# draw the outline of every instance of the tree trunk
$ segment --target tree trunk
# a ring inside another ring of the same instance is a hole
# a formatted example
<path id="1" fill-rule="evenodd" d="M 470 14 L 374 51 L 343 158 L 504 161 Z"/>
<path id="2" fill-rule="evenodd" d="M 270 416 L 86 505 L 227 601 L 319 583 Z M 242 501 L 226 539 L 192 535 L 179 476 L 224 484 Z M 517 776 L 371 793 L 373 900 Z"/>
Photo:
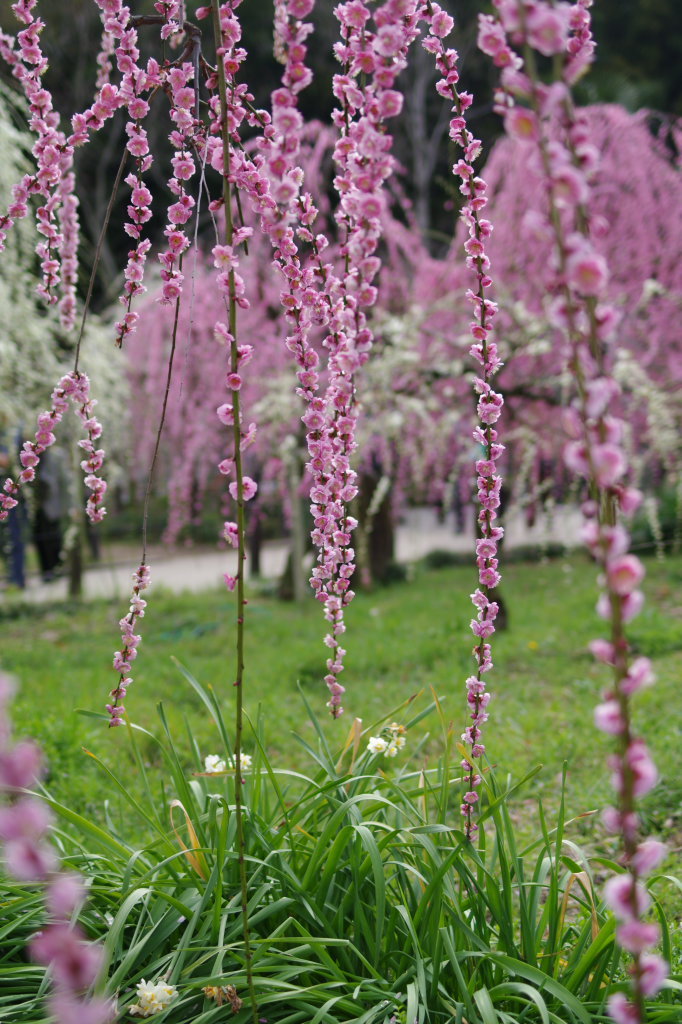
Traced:
<path id="1" fill-rule="evenodd" d="M 303 561 L 309 542 L 306 526 L 306 510 L 305 503 L 301 498 L 299 492 L 301 480 L 301 466 L 297 451 L 288 452 L 287 479 L 291 512 L 291 547 L 284 570 L 278 584 L 278 595 L 281 600 L 303 602 L 308 591 L 306 576 L 303 567 Z"/>
<path id="2" fill-rule="evenodd" d="M 300 479 L 300 473 L 297 460 L 292 459 L 289 470 L 289 482 L 292 522 L 292 569 L 293 599 L 297 604 L 304 601 L 307 589 L 303 568 L 303 562 L 306 546 L 306 534 L 303 503 L 299 495 Z"/>
<path id="3" fill-rule="evenodd" d="M 358 585 L 365 588 L 371 587 L 372 583 L 384 583 L 388 580 L 390 568 L 395 559 L 395 530 L 392 513 L 390 480 L 376 472 L 364 472 L 359 479 L 359 490 L 357 502 L 358 534 Z"/>
<path id="4" fill-rule="evenodd" d="M 262 532 L 262 519 L 259 507 L 255 505 L 252 509 L 252 524 L 249 534 L 249 568 L 251 577 L 259 577 L 261 574 Z"/>
<path id="5" fill-rule="evenodd" d="M 77 600 L 82 596 L 83 562 L 82 528 L 78 528 L 72 542 L 67 554 L 68 574 L 68 594 L 69 598 Z"/>

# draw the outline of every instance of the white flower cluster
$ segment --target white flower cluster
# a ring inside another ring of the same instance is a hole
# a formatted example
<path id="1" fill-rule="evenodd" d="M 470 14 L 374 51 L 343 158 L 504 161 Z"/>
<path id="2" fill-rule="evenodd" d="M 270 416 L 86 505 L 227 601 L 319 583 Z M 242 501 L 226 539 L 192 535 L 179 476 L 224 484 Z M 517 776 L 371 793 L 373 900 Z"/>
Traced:
<path id="1" fill-rule="evenodd" d="M 206 755 L 204 762 L 205 768 L 205 772 L 211 774 L 219 774 L 234 770 L 234 761 L 230 759 L 229 763 L 218 755 Z M 249 771 L 252 766 L 252 758 L 249 754 L 242 753 L 240 759 L 241 771 Z"/>
<path id="2" fill-rule="evenodd" d="M 392 724 L 384 729 L 383 732 L 386 736 L 369 737 L 367 748 L 372 754 L 383 753 L 385 757 L 395 757 L 400 749 L 404 747 L 406 743 L 406 727 L 393 722 Z"/>
<path id="3" fill-rule="evenodd" d="M 142 1017 L 150 1017 L 164 1010 L 178 994 L 176 986 L 163 982 L 154 983 L 142 979 L 137 986 L 137 994 L 138 1002 L 129 1007 L 129 1012 L 133 1015 L 138 1015 Z"/>

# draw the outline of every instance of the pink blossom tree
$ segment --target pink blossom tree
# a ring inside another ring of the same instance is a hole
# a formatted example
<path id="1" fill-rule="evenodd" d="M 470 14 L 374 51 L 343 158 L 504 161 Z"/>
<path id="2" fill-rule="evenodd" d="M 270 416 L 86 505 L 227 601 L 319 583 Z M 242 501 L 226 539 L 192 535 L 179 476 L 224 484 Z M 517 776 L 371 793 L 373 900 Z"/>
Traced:
<path id="1" fill-rule="evenodd" d="M 589 12 L 591 0 L 559 6 L 528 0 L 494 0 L 495 14 L 479 20 L 479 45 L 502 70 L 496 105 L 511 136 L 524 147 L 541 197 L 535 220 L 536 235 L 549 244 L 545 263 L 535 271 L 546 295 L 542 306 L 570 381 L 564 419 L 563 460 L 570 471 L 586 482 L 587 496 L 582 505 L 584 541 L 601 571 L 597 611 L 607 633 L 590 644 L 596 660 L 608 666 L 608 685 L 594 714 L 596 728 L 614 737 L 615 751 L 609 760 L 614 801 L 604 812 L 604 825 L 622 841 L 622 872 L 607 880 L 603 896 L 617 918 L 616 939 L 632 956 L 629 990 L 612 993 L 606 1006 L 615 1024 L 642 1024 L 646 1017 L 646 999 L 657 994 L 664 985 L 670 965 L 654 951 L 660 930 L 643 920 L 649 899 L 644 882 L 665 856 L 664 845 L 642 836 L 637 801 L 654 788 L 659 775 L 644 739 L 636 732 L 632 706 L 637 693 L 654 681 L 649 659 L 636 657 L 628 638 L 628 625 L 640 612 L 645 598 L 639 587 L 645 574 L 644 566 L 631 551 L 628 524 L 642 500 L 628 459 L 622 389 L 613 370 L 620 342 L 617 332 L 618 314 L 609 293 L 610 267 L 597 243 L 604 224 L 590 200 L 600 156 L 588 118 L 574 106 L 571 89 L 592 61 L 594 49 Z M 548 86 L 539 70 L 541 58 L 554 58 L 555 79 Z"/>
<path id="2" fill-rule="evenodd" d="M 583 112 L 596 163 L 587 206 L 594 227 L 596 250 L 611 268 L 606 295 L 611 307 L 618 343 L 613 372 L 622 387 L 621 401 L 627 422 L 627 446 L 641 480 L 649 483 L 654 459 L 675 487 L 680 481 L 680 399 L 678 386 L 682 339 L 678 312 L 682 294 L 682 181 L 669 151 L 654 130 L 654 119 L 645 111 L 632 115 L 616 105 L 588 107 Z M 561 352 L 557 347 L 546 271 L 552 251 L 540 178 L 530 147 L 514 135 L 496 144 L 486 165 L 495 230 L 490 247 L 506 344 L 503 380 L 509 415 L 535 449 L 535 459 L 559 460 L 563 431 L 546 429 L 569 387 Z M 578 175 L 567 167 L 559 185 L 568 198 L 584 187 Z M 558 122 L 552 121 L 549 131 L 559 133 Z"/>
<path id="3" fill-rule="evenodd" d="M 18 0 L 11 7 L 22 26 L 15 38 L 0 34 L 0 49 L 29 103 L 34 164 L 15 185 L 0 224 L 0 240 L 36 206 L 41 298 L 59 309 L 64 330 L 75 326 L 77 217 L 73 172 L 75 150 L 121 112 L 128 141 L 119 174 L 129 197 L 125 230 L 131 240 L 113 340 L 129 352 L 145 326 L 142 304 L 152 262 L 158 272 L 158 305 L 170 309 L 168 336 L 156 333 L 140 388 L 148 403 L 166 357 L 159 426 L 148 449 L 151 476 L 160 458 L 162 427 L 170 425 L 181 455 L 173 465 L 177 515 L 204 485 L 212 461 L 228 483 L 224 539 L 237 550 L 238 570 L 224 579 L 235 598 L 235 764 L 241 765 L 246 605 L 244 569 L 247 511 L 260 487 L 252 466 L 264 463 L 253 413 L 263 380 L 291 360 L 305 438 L 315 560 L 310 583 L 326 619 L 328 709 L 335 720 L 344 712 L 345 611 L 353 598 L 359 430 L 362 394 L 379 326 L 389 348 L 390 316 L 414 316 L 416 365 L 398 364 L 389 380 L 399 399 L 399 432 L 415 435 L 406 449 L 370 431 L 369 451 L 399 479 L 404 465 L 423 476 L 456 472 L 468 453 L 477 506 L 476 587 L 472 597 L 473 669 L 465 680 L 467 723 L 460 738 L 464 789 L 460 812 L 467 847 L 476 836 L 498 604 L 503 406 L 499 384 L 506 356 L 509 384 L 554 372 L 566 393 L 565 437 L 559 444 L 567 470 L 585 482 L 585 542 L 602 571 L 599 612 L 608 634 L 591 645 L 611 680 L 595 713 L 597 728 L 614 736 L 614 806 L 606 810 L 606 825 L 623 840 L 623 872 L 607 884 L 604 897 L 618 920 L 617 941 L 634 956 L 629 994 L 616 993 L 608 1008 L 617 1024 L 641 1024 L 647 999 L 663 985 L 668 965 L 651 951 L 659 934 L 642 920 L 647 898 L 643 880 L 664 855 L 662 845 L 641 838 L 636 801 L 655 785 L 657 774 L 644 740 L 634 732 L 630 699 L 652 680 L 647 660 L 633 657 L 625 628 L 641 609 L 643 566 L 631 552 L 627 522 L 640 501 L 627 442 L 628 394 L 617 378 L 619 301 L 630 317 L 651 315 L 643 364 L 659 388 L 678 369 L 667 325 L 670 313 L 641 302 L 653 286 L 668 302 L 678 286 L 678 263 L 656 258 L 656 246 L 670 242 L 670 220 L 653 212 L 656 189 L 644 194 L 657 242 L 609 253 L 603 218 L 616 213 L 611 177 L 598 189 L 599 141 L 618 137 L 618 115 L 576 111 L 570 91 L 593 57 L 588 0 L 555 4 L 540 0 L 494 0 L 495 16 L 481 16 L 479 45 L 502 71 L 496 105 L 518 149 L 507 158 L 519 166 L 515 193 L 501 171 L 497 188 L 509 228 L 499 259 L 510 275 L 493 284 L 492 190 L 477 169 L 482 146 L 470 128 L 471 94 L 461 87 L 459 55 L 448 43 L 454 19 L 433 0 L 388 0 L 370 7 L 360 0 L 338 4 L 332 159 L 335 202 L 327 217 L 325 194 L 305 174 L 306 137 L 298 98 L 313 76 L 306 62 L 312 0 L 278 0 L 275 6 L 275 48 L 284 69 L 269 110 L 257 109 L 242 75 L 245 58 L 238 0 L 213 0 L 188 21 L 181 0 L 157 0 L 154 14 L 135 15 L 118 0 L 97 0 L 105 28 L 94 102 L 64 127 L 42 80 L 46 66 L 35 0 Z M 461 206 L 463 271 L 442 274 L 405 229 L 391 222 L 387 184 L 396 171 L 390 127 L 403 105 L 397 82 L 416 40 L 434 61 L 437 92 L 447 106 Z M 27 485 L 71 402 L 82 422 L 88 512 L 95 523 L 104 516 L 104 453 L 88 379 L 79 367 L 82 325 L 72 370 L 59 379 L 33 439 L 24 443 L 19 476 L 8 479 L 0 499 L 0 518 L 5 518 Z M 111 727 L 123 725 L 150 581 L 145 526 L 140 560 L 113 665 L 116 677 L 107 707 Z M 152 216 L 150 120 L 161 96 L 168 102 L 170 156 L 163 245 L 154 253 L 147 227 Z M 505 348 L 498 316 L 506 288 L 552 339 L 552 351 Z M 244 958 L 254 1024 L 258 1017 L 253 981 L 242 779 L 235 772 L 234 787 Z M 417 436 L 425 420 L 405 401 L 415 389 L 439 396 L 433 419 L 443 440 L 436 446 Z M 154 26 L 174 56 L 140 61 L 139 33 Z M 204 203 L 216 218 L 208 256 L 197 254 L 198 214 Z M 519 393 L 521 412 L 536 429 L 548 396 Z M 379 306 L 379 272 L 387 252 L 396 276 L 386 275 L 386 306 Z M 455 316 L 444 302 L 443 283 L 465 299 Z M 407 299 L 400 281 L 407 267 L 414 268 L 415 290 Z M 215 66 L 203 54 L 202 20 L 208 24 Z M 199 287 L 195 268 L 211 266 L 211 289 Z M 546 83 L 542 58 L 553 58 L 556 81 Z M 536 185 L 536 215 L 527 214 L 529 183 Z M 528 260 L 508 255 L 522 240 L 529 246 Z M 286 411 L 281 423 L 291 432 L 295 415 Z M 202 422 L 208 408 L 213 430 Z"/>
<path id="4" fill-rule="evenodd" d="M 599 230 L 598 247 L 612 268 L 608 294 L 618 315 L 620 344 L 614 372 L 623 383 L 628 412 L 631 452 L 640 474 L 651 473 L 652 454 L 674 487 L 680 480 L 678 377 L 681 346 L 676 314 L 681 296 L 682 230 L 676 211 L 680 210 L 680 178 L 663 140 L 656 135 L 646 111 L 634 116 L 614 105 L 585 109 L 600 158 L 589 201 Z M 372 322 L 382 356 L 363 367 L 359 397 L 372 416 L 360 421 L 359 464 L 377 467 L 390 481 L 395 502 L 406 494 L 421 500 L 447 500 L 447 489 L 458 479 L 466 489 L 470 471 L 470 448 L 459 443 L 474 407 L 467 403 L 465 324 L 460 312 L 466 281 L 455 250 L 445 258 L 430 257 L 414 225 L 385 212 L 383 224 L 381 287 Z M 542 228 L 542 206 L 532 200 L 540 196 L 527 148 L 510 136 L 496 144 L 485 166 L 491 189 L 490 209 L 495 228 L 489 247 L 496 272 L 496 297 L 501 307 L 504 384 L 515 463 L 514 494 L 533 493 L 538 485 L 538 466 L 548 463 L 558 475 L 562 431 L 538 430 L 565 393 L 564 366 L 553 342 L 543 278 L 551 243 Z M 192 497 L 199 503 L 217 460 L 216 428 L 192 396 L 195 385 L 206 388 L 208 381 L 192 373 L 215 349 L 211 336 L 210 268 L 199 262 L 193 284 L 193 306 L 181 313 L 181 332 L 186 339 L 182 371 L 176 379 L 167 427 L 172 503 L 171 533 L 191 513 Z M 249 383 L 265 424 L 252 454 L 269 473 L 281 472 L 280 446 L 294 431 L 298 401 L 287 386 L 288 362 L 276 340 L 283 323 L 266 247 L 255 238 L 250 255 L 248 330 L 273 332 L 266 348 L 269 369 Z M 146 341 L 143 353 L 130 355 L 140 419 L 140 473 L 146 468 L 156 430 L 149 391 L 161 380 L 167 333 L 153 300 L 143 311 Z M 324 182 L 308 161 L 305 175 L 320 196 Z M 319 135 L 314 160 L 320 161 L 324 135 Z"/>

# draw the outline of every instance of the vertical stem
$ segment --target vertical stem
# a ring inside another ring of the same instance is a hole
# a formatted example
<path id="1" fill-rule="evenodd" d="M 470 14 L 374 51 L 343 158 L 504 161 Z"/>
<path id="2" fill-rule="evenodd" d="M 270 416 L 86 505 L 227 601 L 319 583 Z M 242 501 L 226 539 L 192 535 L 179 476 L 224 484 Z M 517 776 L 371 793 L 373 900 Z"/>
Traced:
<path id="1" fill-rule="evenodd" d="M 301 484 L 297 448 L 290 453 L 290 460 L 288 470 L 289 491 L 291 506 L 292 544 L 292 580 L 294 600 L 297 605 L 304 602 L 306 594 L 306 582 L 303 575 L 303 561 L 305 554 L 305 525 L 299 490 Z"/>
<path id="2" fill-rule="evenodd" d="M 70 523 L 69 530 L 71 541 L 67 551 L 68 581 L 68 598 L 78 600 L 82 596 L 83 568 L 83 537 L 85 528 L 84 519 L 84 504 L 82 498 L 83 489 L 81 481 L 78 449 L 73 449 L 71 471 L 72 478 L 75 489 L 69 516 Z"/>
<path id="3" fill-rule="evenodd" d="M 168 365 L 161 414 L 148 476 L 143 503 L 142 542 L 142 548 L 141 565 L 146 565 L 148 524 L 150 502 L 155 469 L 158 459 L 162 434 L 165 423 L 171 386 L 174 361 L 176 349 L 180 310 L 182 295 L 178 295 L 175 305 L 174 317 Z M 183 258 L 181 254 L 178 268 L 182 268 Z"/>
<path id="4" fill-rule="evenodd" d="M 74 366 L 74 373 L 78 373 L 80 352 L 87 317 L 89 310 L 96 277 L 98 272 L 101 255 L 112 211 L 129 152 L 124 149 L 105 214 L 104 220 L 97 243 L 90 277 L 75 351 Z"/>
<path id="5" fill-rule="evenodd" d="M 600 483 L 591 448 L 587 399 L 588 378 L 579 355 L 580 343 L 586 342 L 598 374 L 604 376 L 608 373 L 604 347 L 598 335 L 596 312 L 597 298 L 592 296 L 577 297 L 566 280 L 568 253 L 566 234 L 556 200 L 552 179 L 548 137 L 540 130 L 538 144 L 546 186 L 551 224 L 553 228 L 567 316 L 567 335 L 572 351 L 569 367 L 575 376 L 580 403 L 579 410 L 589 467 L 587 477 L 591 495 L 598 508 L 597 521 L 599 533 L 597 544 L 598 560 L 606 568 L 609 554 L 609 543 L 606 531 L 617 524 L 618 503 L 613 487 Z M 617 759 L 621 778 L 618 790 L 618 809 L 623 823 L 636 820 L 635 771 L 628 757 L 636 738 L 633 732 L 629 693 L 624 686 L 629 668 L 630 650 L 624 626 L 623 598 L 614 588 L 605 572 L 604 591 L 609 601 L 614 688 L 611 696 L 618 704 L 623 727 L 619 734 Z M 636 829 L 622 825 L 624 862 L 632 882 L 630 899 L 632 919 L 638 920 L 641 913 L 638 895 L 640 875 L 635 858 L 638 848 Z M 632 985 L 628 1006 L 634 1021 L 644 1022 L 646 1018 L 645 994 L 642 982 L 643 969 L 642 950 L 633 950 Z M 538 91 L 539 76 L 532 47 L 524 43 L 524 58 L 531 82 L 530 101 L 540 127 L 543 121 L 543 113 Z M 579 201 L 574 208 L 574 228 L 589 241 L 590 225 L 586 204 Z M 580 163 L 568 129 L 565 148 L 577 167 Z M 606 441 L 606 426 L 603 413 L 597 418 L 596 431 L 601 442 Z M 574 106 L 567 96 L 564 100 L 564 115 L 569 126 L 574 117 Z M 555 59 L 556 78 L 561 81 L 561 59 L 558 54 Z M 580 302 L 587 321 L 586 328 L 579 325 Z M 525 34 L 524 14 L 520 6 L 522 25 Z"/>
<path id="6" fill-rule="evenodd" d="M 237 489 L 238 567 L 236 579 L 237 616 L 236 629 L 236 671 L 234 685 L 236 689 L 235 717 L 235 808 L 237 831 L 237 843 L 245 965 L 253 1022 L 258 1024 L 258 1013 L 253 979 L 252 958 L 248 912 L 248 883 L 245 856 L 243 780 L 241 766 L 241 751 L 243 728 L 244 623 L 244 575 L 246 552 L 245 521 L 241 443 L 241 415 L 239 390 L 232 393 L 233 417 L 234 459 Z M 220 23 L 219 0 L 211 0 L 215 42 L 218 51 L 217 64 L 220 105 L 220 123 L 223 148 L 223 200 L 225 215 L 225 244 L 233 245 L 232 192 L 230 180 L 230 141 L 228 127 L 227 85 L 222 51 L 223 43 Z M 231 372 L 238 372 L 237 331 L 237 308 L 234 269 L 229 270 L 229 331 L 231 336 L 230 355 Z"/>

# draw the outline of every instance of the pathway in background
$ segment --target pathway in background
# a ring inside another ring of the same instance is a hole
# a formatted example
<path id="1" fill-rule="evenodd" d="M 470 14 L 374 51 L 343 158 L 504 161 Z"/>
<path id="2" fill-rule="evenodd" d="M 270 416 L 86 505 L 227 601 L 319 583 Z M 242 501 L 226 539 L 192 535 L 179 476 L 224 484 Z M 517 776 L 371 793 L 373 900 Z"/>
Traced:
<path id="1" fill-rule="evenodd" d="M 175 592 L 204 590 L 221 585 L 223 572 L 236 572 L 236 556 L 233 550 L 226 551 L 161 548 L 150 559 L 153 587 L 163 587 Z M 440 523 L 431 508 L 410 509 L 396 532 L 396 560 L 404 563 L 416 560 L 435 550 L 462 552 L 474 552 L 473 529 L 457 534 L 452 518 Z M 570 546 L 578 543 L 580 514 L 576 508 L 558 508 L 551 519 L 540 517 L 533 528 L 528 528 L 523 516 L 513 514 L 508 518 L 506 543 L 511 547 L 529 544 L 563 543 Z M 91 598 L 116 597 L 125 600 L 131 589 L 131 575 L 137 566 L 134 557 L 124 564 L 102 563 L 85 571 L 83 581 L 84 595 Z M 65 599 L 67 592 L 67 581 L 62 577 L 46 585 L 36 576 L 29 578 L 25 591 L 1 597 L 3 601 L 16 600 L 36 602 Z M 264 543 L 261 558 L 263 578 L 274 579 L 282 573 L 288 553 L 288 544 L 282 540 Z"/>

